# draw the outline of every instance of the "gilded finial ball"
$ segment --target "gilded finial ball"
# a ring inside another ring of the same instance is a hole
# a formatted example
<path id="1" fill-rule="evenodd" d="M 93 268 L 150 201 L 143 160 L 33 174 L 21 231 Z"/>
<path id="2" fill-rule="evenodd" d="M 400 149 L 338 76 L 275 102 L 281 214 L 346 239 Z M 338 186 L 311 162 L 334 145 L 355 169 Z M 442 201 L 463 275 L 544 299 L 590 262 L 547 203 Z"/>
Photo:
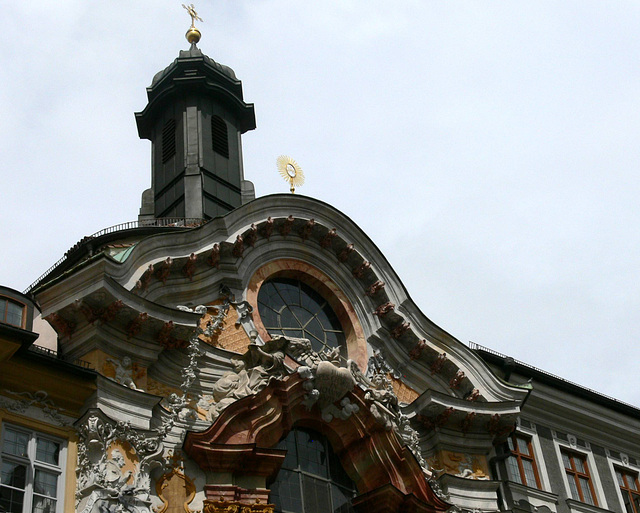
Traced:
<path id="1" fill-rule="evenodd" d="M 185 36 L 188 42 L 192 44 L 197 43 L 200 41 L 201 36 L 201 32 L 196 28 L 192 26 L 186 33 Z"/>

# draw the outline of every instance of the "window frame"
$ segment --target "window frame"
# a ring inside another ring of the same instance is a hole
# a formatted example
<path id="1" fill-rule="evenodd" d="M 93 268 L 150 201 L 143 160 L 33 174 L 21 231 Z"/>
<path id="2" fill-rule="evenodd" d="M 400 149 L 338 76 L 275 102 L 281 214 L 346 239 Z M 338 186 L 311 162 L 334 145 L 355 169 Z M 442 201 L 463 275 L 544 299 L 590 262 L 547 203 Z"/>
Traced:
<path id="1" fill-rule="evenodd" d="M 26 311 L 27 305 L 24 303 L 12 297 L 4 295 L 0 295 L 0 305 L 4 300 L 4 308 L 0 312 L 0 322 L 12 326 L 18 327 L 24 329 L 26 325 Z M 21 322 L 19 325 L 7 321 L 8 309 L 8 304 L 11 303 L 21 307 Z"/>
<path id="2" fill-rule="evenodd" d="M 640 505 L 636 506 L 634 502 L 634 497 L 635 495 L 640 503 L 640 485 L 639 472 L 631 469 L 622 467 L 618 465 L 614 465 L 613 468 L 616 481 L 622 500 L 623 511 L 626 511 L 626 504 L 624 500 L 625 495 L 629 497 L 632 511 L 626 513 L 640 513 Z M 635 489 L 629 487 L 627 483 L 627 478 L 633 479 L 635 485 Z M 625 486 L 623 487 L 620 483 L 618 477 L 618 473 L 620 473 L 623 479 Z"/>
<path id="3" fill-rule="evenodd" d="M 560 448 L 562 469 L 566 478 L 569 489 L 569 498 L 579 501 L 585 504 L 600 507 L 598 495 L 594 486 L 594 481 L 590 469 L 591 467 L 587 455 L 569 448 L 563 447 Z M 586 479 L 587 481 L 593 502 L 586 502 L 580 482 L 580 478 Z M 574 458 L 580 460 L 585 471 L 579 471 L 574 462 Z M 578 497 L 574 497 L 573 490 L 569 480 L 573 478 Z M 564 462 L 565 454 L 570 460 L 571 468 L 568 468 Z"/>
<path id="4" fill-rule="evenodd" d="M 55 498 L 56 502 L 55 513 L 64 513 L 65 503 L 65 471 L 67 452 L 67 441 L 56 436 L 37 430 L 9 423 L 3 421 L 0 437 L 0 467 L 4 461 L 25 465 L 27 469 L 24 488 L 22 489 L 0 483 L 0 487 L 23 491 L 24 495 L 22 513 L 31 513 L 35 496 L 46 497 L 46 495 L 34 491 L 35 475 L 37 470 L 56 475 L 57 479 Z M 28 436 L 26 456 L 14 455 L 5 452 L 5 441 L 8 430 Z M 37 460 L 37 443 L 39 439 L 59 444 L 58 463 L 57 465 Z"/>
<path id="5" fill-rule="evenodd" d="M 532 436 L 516 431 L 507 437 L 511 440 L 514 450 L 509 447 L 509 441 L 505 442 L 507 451 L 509 455 L 505 462 L 507 475 L 509 480 L 528 487 L 543 490 L 542 479 L 538 468 L 538 464 L 536 460 L 536 452 L 534 449 Z M 529 483 L 526 476 L 526 472 L 522 460 L 526 460 L 531 462 L 534 475 L 535 483 Z M 507 461 L 512 458 L 516 459 L 520 481 L 515 481 L 512 475 L 511 468 Z M 519 451 L 518 439 L 526 442 L 529 454 L 525 454 Z"/>

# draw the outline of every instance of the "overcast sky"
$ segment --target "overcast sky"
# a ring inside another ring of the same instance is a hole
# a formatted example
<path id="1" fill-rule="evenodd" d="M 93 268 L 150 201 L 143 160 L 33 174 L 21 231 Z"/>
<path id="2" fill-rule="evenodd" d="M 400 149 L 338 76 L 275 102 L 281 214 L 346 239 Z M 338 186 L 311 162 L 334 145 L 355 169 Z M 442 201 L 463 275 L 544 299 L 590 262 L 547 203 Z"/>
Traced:
<path id="1" fill-rule="evenodd" d="M 380 1 L 218 0 L 197 3 L 203 37 L 198 47 L 215 60 L 232 67 L 243 82 L 246 101 L 255 103 L 258 129 L 243 136 L 245 177 L 254 182 L 258 196 L 289 190 L 274 166 L 278 154 L 292 155 L 306 172 L 306 184 L 298 192 L 330 203 L 350 216 L 380 247 L 425 315 L 466 344 L 470 340 L 621 400 L 639 405 L 640 325 L 640 58 L 640 3 L 636 1 Z M 183 35 L 191 22 L 179 1 L 29 1 L 0 5 L 0 174 L 0 284 L 23 290 L 81 238 L 103 228 L 137 218 L 141 192 L 150 185 L 150 143 L 138 139 L 133 113 L 144 109 L 150 79 L 188 47 Z"/>

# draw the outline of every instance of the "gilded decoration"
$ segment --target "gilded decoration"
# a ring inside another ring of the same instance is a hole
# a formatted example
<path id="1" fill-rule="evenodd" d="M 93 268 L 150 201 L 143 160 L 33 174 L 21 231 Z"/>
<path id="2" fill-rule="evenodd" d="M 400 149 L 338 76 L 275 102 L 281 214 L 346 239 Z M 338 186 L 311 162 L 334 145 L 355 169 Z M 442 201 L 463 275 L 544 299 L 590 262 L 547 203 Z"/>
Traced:
<path id="1" fill-rule="evenodd" d="M 489 480 L 489 472 L 486 457 L 482 455 L 455 452 L 443 450 L 438 452 L 428 459 L 428 463 L 438 475 L 448 474 L 467 479 L 478 480 Z"/>
<path id="2" fill-rule="evenodd" d="M 170 471 L 162 475 L 156 483 L 156 494 L 163 504 L 154 509 L 155 513 L 193 513 L 189 506 L 195 497 L 196 493 L 196 488 L 193 480 L 184 474 L 184 470 L 181 461 L 181 456 L 178 451 L 171 456 L 172 467 Z"/>
<path id="3" fill-rule="evenodd" d="M 208 500 L 204 501 L 203 513 L 274 513 L 275 509 L 275 505 L 271 504 L 260 504 L 260 500 L 256 498 L 256 504 L 245 504 L 234 501 L 226 501 L 222 499 L 216 501 Z"/>

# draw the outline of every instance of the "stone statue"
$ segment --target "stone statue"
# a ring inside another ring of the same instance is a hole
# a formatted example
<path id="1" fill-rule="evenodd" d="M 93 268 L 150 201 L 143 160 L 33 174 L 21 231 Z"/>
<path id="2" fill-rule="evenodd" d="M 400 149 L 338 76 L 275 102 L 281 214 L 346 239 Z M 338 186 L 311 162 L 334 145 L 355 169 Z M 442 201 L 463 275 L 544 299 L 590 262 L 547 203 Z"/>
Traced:
<path id="1" fill-rule="evenodd" d="M 133 373 L 132 362 L 129 356 L 124 356 L 121 361 L 117 361 L 112 359 L 108 359 L 107 361 L 112 363 L 115 368 L 115 376 L 114 380 L 118 383 L 123 385 L 134 390 L 138 390 L 133 379 Z"/>

